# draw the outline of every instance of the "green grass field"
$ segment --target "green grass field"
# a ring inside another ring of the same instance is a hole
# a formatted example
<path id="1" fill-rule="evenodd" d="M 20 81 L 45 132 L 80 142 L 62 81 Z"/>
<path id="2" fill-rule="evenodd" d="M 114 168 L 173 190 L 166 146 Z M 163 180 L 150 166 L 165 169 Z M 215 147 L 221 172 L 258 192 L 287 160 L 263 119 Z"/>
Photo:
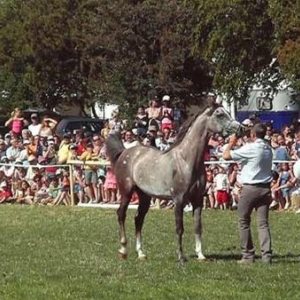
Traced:
<path id="1" fill-rule="evenodd" d="M 133 211 L 128 211 L 127 226 L 130 252 L 127 261 L 118 261 L 117 252 L 119 247 L 118 230 L 115 211 L 86 208 L 18 206 L 1 206 L 0 213 L 0 299 L 60 299 L 217 299 L 300 299 L 299 277 L 300 235 L 300 216 L 292 213 L 271 212 L 271 225 L 273 238 L 274 262 L 272 266 L 263 265 L 258 259 L 252 266 L 240 266 L 235 262 L 240 256 L 236 212 L 228 211 L 203 211 L 204 236 L 204 253 L 209 259 L 205 262 L 196 262 L 194 255 L 194 241 L 192 217 L 191 213 L 185 213 L 185 230 L 184 241 L 185 251 L 189 259 L 184 268 L 177 263 L 173 211 L 150 211 L 147 216 L 144 228 L 144 244 L 148 259 L 144 261 L 137 261 L 134 249 Z M 257 234 L 255 221 L 253 224 L 253 234 L 257 246 Z"/>

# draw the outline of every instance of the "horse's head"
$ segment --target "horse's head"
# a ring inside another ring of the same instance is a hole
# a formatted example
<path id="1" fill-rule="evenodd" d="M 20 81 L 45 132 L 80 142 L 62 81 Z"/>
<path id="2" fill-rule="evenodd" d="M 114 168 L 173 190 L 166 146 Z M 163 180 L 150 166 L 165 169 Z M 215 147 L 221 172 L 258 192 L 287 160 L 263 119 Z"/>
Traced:
<path id="1" fill-rule="evenodd" d="M 208 130 L 209 130 L 213 133 L 218 133 L 224 135 L 222 136 L 226 136 L 236 133 L 234 134 L 241 135 L 242 131 L 244 130 L 242 125 L 237 121 L 233 119 L 227 111 L 222 106 L 218 106 L 213 108 L 211 116 L 209 117 L 208 126 Z"/>

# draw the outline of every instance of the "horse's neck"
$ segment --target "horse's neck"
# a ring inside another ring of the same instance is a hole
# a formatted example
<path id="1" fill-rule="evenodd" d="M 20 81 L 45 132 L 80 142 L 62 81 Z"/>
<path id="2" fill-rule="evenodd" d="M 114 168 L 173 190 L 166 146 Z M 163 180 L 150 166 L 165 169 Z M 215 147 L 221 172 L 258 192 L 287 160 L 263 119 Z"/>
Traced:
<path id="1" fill-rule="evenodd" d="M 180 149 L 182 157 L 184 157 L 185 161 L 189 164 L 194 168 L 199 168 L 201 160 L 204 160 L 204 156 L 210 135 L 208 131 L 206 126 L 207 118 L 206 116 L 200 116 L 191 127 L 184 138 L 180 144 L 181 145 Z"/>

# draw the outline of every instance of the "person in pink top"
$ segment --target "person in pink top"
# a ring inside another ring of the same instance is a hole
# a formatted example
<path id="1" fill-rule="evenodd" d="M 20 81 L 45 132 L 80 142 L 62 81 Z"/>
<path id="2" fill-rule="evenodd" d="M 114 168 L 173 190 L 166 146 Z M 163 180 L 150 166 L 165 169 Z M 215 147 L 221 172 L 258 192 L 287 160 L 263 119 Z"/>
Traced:
<path id="1" fill-rule="evenodd" d="M 161 130 L 165 130 L 163 129 L 168 128 L 171 130 L 173 129 L 174 111 L 173 108 L 170 107 L 170 97 L 169 95 L 165 95 L 162 99 L 162 104 L 160 114 L 161 126 Z"/>
<path id="2" fill-rule="evenodd" d="M 6 120 L 5 126 L 11 128 L 11 130 L 14 136 L 16 137 L 20 137 L 21 134 L 24 127 L 28 126 L 28 121 L 25 119 L 24 119 L 22 110 L 19 108 L 14 108 L 16 109 L 12 112 L 11 117 L 7 122 Z"/>
<path id="3" fill-rule="evenodd" d="M 106 176 L 104 184 L 105 200 L 105 202 L 110 203 L 114 203 L 116 202 L 117 194 L 117 182 L 115 174 L 114 174 L 112 169 L 111 166 L 107 166 L 106 169 Z"/>

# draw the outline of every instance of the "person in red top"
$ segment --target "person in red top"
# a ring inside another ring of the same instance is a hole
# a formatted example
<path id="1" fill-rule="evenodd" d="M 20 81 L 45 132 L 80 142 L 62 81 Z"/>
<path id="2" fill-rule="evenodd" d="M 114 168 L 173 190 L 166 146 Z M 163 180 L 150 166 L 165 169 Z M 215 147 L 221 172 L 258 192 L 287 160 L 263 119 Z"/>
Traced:
<path id="1" fill-rule="evenodd" d="M 7 202 L 10 202 L 12 198 L 12 192 L 10 188 L 6 182 L 7 181 L 3 181 L 2 183 L 1 181 L 0 188 L 0 204 Z"/>

